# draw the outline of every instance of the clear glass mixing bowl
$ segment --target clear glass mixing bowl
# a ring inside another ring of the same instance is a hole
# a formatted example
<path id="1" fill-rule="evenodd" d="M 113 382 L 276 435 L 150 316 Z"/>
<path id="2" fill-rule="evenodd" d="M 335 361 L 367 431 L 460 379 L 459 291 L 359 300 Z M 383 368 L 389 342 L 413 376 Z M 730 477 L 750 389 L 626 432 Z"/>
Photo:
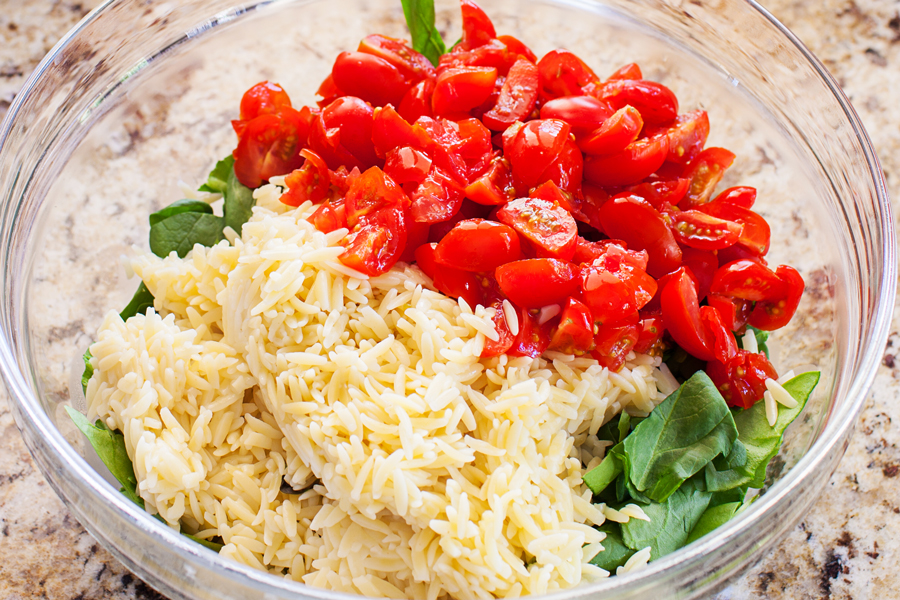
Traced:
<path id="1" fill-rule="evenodd" d="M 11 394 L 16 421 L 46 478 L 85 527 L 136 574 L 173 599 L 342 598 L 235 564 L 167 529 L 122 496 L 61 411 L 81 370 L 80 357 L 106 310 L 125 306 L 136 284 L 127 280 L 116 258 L 133 243 L 146 247 L 148 213 L 180 197 L 179 181 L 195 186 L 235 144 L 229 127 L 244 89 L 265 78 L 281 82 L 298 104 L 309 103 L 338 51 L 353 48 L 366 33 L 406 36 L 399 0 L 282 0 L 239 5 L 229 0 L 165 1 L 110 0 L 84 20 L 43 61 L 16 100 L 0 130 L 0 254 L 0 328 L 0 366 Z M 706 108 L 713 125 L 709 144 L 726 146 L 739 155 L 724 184 L 743 183 L 759 187 L 758 209 L 773 223 L 772 261 L 796 265 L 809 289 L 793 324 L 776 335 L 782 369 L 812 362 L 823 368 L 823 381 L 800 422 L 793 426 L 761 498 L 749 510 L 714 533 L 636 573 L 562 593 L 556 597 L 627 598 L 709 596 L 750 565 L 794 526 L 814 501 L 843 454 L 886 339 L 895 292 L 897 263 L 891 213 L 880 167 L 857 116 L 831 76 L 790 33 L 757 4 L 740 0 L 683 1 L 679 0 L 483 0 L 499 31 L 522 38 L 539 53 L 565 46 L 585 58 L 602 75 L 627 62 L 639 61 L 647 77 L 662 81 L 678 94 L 683 110 Z M 438 23 L 449 41 L 459 36 L 458 5 L 452 0 L 438 1 Z"/>

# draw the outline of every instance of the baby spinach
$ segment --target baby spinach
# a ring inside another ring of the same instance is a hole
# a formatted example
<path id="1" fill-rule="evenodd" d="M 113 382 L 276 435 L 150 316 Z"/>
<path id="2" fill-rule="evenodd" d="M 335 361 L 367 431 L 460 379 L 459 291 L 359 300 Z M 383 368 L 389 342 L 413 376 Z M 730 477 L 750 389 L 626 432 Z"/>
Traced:
<path id="1" fill-rule="evenodd" d="M 86 395 L 86 390 L 88 383 L 93 375 L 93 368 L 91 361 L 92 356 L 89 347 L 84 353 L 82 358 L 85 366 L 82 374 L 81 381 L 83 391 Z"/>
<path id="2" fill-rule="evenodd" d="M 129 303 L 119 314 L 123 321 L 127 321 L 127 319 L 138 314 L 145 314 L 147 309 L 154 307 L 154 297 L 145 284 L 141 282 L 137 290 Z"/>
<path id="3" fill-rule="evenodd" d="M 435 25 L 435 13 L 434 0 L 402 0 L 403 11 L 411 36 L 413 49 L 424 55 L 433 65 L 437 66 L 440 58 L 447 50 L 444 42 Z"/>
<path id="4" fill-rule="evenodd" d="M 224 218 L 224 226 L 230 227 L 240 236 L 243 224 L 247 222 L 252 215 L 252 209 L 255 204 L 252 190 L 239 182 L 232 165 L 223 194 L 224 198 L 223 214 Z"/>
<path id="5" fill-rule="evenodd" d="M 183 199 L 175 202 L 167 206 L 161 210 L 150 214 L 149 221 L 151 228 L 157 224 L 172 216 L 183 213 L 200 213 L 213 214 L 213 209 L 208 203 L 197 200 Z"/>
<path id="6" fill-rule="evenodd" d="M 731 519 L 742 505 L 742 502 L 731 502 L 708 507 L 703 513 L 685 541 L 683 545 L 687 545 L 699 539 L 725 523 Z"/>
<path id="7" fill-rule="evenodd" d="M 224 194 L 227 186 L 228 180 L 233 170 L 235 160 L 233 155 L 229 155 L 218 162 L 208 176 L 207 182 L 199 187 L 197 191 Z"/>
<path id="8" fill-rule="evenodd" d="M 191 211 L 178 213 L 162 220 L 151 226 L 149 240 L 150 250 L 158 256 L 164 258 L 174 251 L 181 259 L 197 244 L 210 247 L 223 240 L 224 218 L 208 213 Z"/>
<path id="9" fill-rule="evenodd" d="M 634 549 L 628 547 L 623 541 L 621 530 L 618 523 L 608 522 L 598 528 L 606 534 L 606 538 L 601 542 L 604 549 L 592 558 L 590 562 L 594 565 L 609 571 L 614 572 L 618 566 L 624 566 L 628 559 L 635 553 Z"/>

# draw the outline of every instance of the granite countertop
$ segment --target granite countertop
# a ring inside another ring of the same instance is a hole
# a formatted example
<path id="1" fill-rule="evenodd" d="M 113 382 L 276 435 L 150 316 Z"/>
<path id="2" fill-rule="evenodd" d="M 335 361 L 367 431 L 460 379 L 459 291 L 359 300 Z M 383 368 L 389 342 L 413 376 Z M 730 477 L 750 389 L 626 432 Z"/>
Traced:
<path id="1" fill-rule="evenodd" d="M 900 547 L 900 483 L 900 403 L 900 364 L 896 357 L 900 343 L 900 306 L 896 307 L 891 335 L 870 396 L 845 456 L 817 504 L 806 517 L 771 554 L 719 596 L 721 600 L 745 598 L 900 598 L 900 573 L 896 567 Z M 91 537 L 67 511 L 34 464 L 14 424 L 5 392 L 0 391 L 0 598 L 22 600 L 36 598 L 86 600 L 104 598 L 163 598 L 122 566 Z M 900 93 L 900 2 L 884 0 L 766 0 L 764 5 L 803 40 L 835 76 L 859 112 L 878 153 L 892 197 L 900 198 L 900 106 L 890 92 Z M 0 0 L 0 118 L 4 114 L 28 75 L 61 36 L 100 1 L 96 0 Z"/>

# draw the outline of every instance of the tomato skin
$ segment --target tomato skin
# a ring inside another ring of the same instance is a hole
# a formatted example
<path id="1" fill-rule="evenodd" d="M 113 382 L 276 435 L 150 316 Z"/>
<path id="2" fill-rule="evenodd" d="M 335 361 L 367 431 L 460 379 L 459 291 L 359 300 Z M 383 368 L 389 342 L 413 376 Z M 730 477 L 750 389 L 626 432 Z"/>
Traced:
<path id="1" fill-rule="evenodd" d="M 638 338 L 633 348 L 634 352 L 639 354 L 658 353 L 659 347 L 664 331 L 664 327 L 662 317 L 657 315 L 643 317 L 638 323 L 639 331 Z"/>
<path id="2" fill-rule="evenodd" d="M 716 308 L 707 305 L 700 307 L 701 322 L 707 333 L 711 344 L 711 348 L 716 360 L 725 363 L 736 355 L 738 348 L 736 340 L 729 329 L 726 326 L 723 317 Z"/>
<path id="3" fill-rule="evenodd" d="M 591 308 L 595 321 L 603 325 L 617 324 L 632 317 L 653 298 L 657 291 L 657 282 L 642 269 L 644 262 L 617 244 L 611 243 L 606 245 L 601 255 L 588 264 L 582 266 L 582 299 Z"/>
<path id="4" fill-rule="evenodd" d="M 519 309 L 517 313 L 519 326 L 519 331 L 515 338 L 514 342 L 507 352 L 511 356 L 528 356 L 534 358 L 543 354 L 550 344 L 550 329 L 549 322 L 543 325 L 539 324 L 536 317 L 529 310 Z"/>
<path id="5" fill-rule="evenodd" d="M 437 77 L 432 97 L 432 109 L 434 115 L 443 115 L 464 112 L 479 106 L 489 98 L 493 92 L 498 73 L 496 68 L 490 67 L 465 66 L 448 69 L 440 73 Z"/>
<path id="6" fill-rule="evenodd" d="M 644 182 L 628 187 L 624 192 L 641 197 L 648 201 L 652 206 L 658 210 L 665 204 L 677 205 L 687 192 L 690 185 L 690 180 L 683 178 L 669 180 L 660 180 Z"/>
<path id="7" fill-rule="evenodd" d="M 727 189 L 717 195 L 715 199 L 706 206 L 707 208 L 711 206 L 720 206 L 725 204 L 732 205 L 748 209 L 752 208 L 757 196 L 757 190 L 749 186 L 735 186 Z"/>
<path id="8" fill-rule="evenodd" d="M 471 183 L 466 187 L 465 194 L 467 198 L 479 204 L 491 206 L 504 204 L 514 197 L 516 193 L 512 183 L 512 177 L 507 160 L 501 156 L 494 157 L 487 172 Z"/>
<path id="9" fill-rule="evenodd" d="M 584 304 L 574 298 L 569 298 L 562 311 L 560 321 L 552 337 L 548 350 L 574 355 L 581 355 L 589 352 L 594 349 L 593 320 L 590 309 Z"/>
<path id="10" fill-rule="evenodd" d="M 480 283 L 475 273 L 457 269 L 438 263 L 436 259 L 436 243 L 422 244 L 415 250 L 414 257 L 419 266 L 432 280 L 436 288 L 443 293 L 451 297 L 464 299 L 471 308 L 483 303 Z"/>
<path id="11" fill-rule="evenodd" d="M 739 349 L 734 357 L 725 363 L 715 360 L 708 362 L 705 370 L 724 398 L 729 406 L 747 409 L 761 399 L 766 390 L 765 379 L 777 379 L 777 372 L 768 360 L 765 355 L 749 353 L 745 350 Z"/>
<path id="12" fill-rule="evenodd" d="M 404 212 L 409 205 L 410 200 L 397 183 L 376 166 L 367 170 L 353 181 L 345 197 L 346 212 L 348 225 L 351 229 L 360 224 L 364 225 L 369 216 L 386 208 L 396 208 Z"/>
<path id="13" fill-rule="evenodd" d="M 713 360 L 714 356 L 711 348 L 712 342 L 708 333 L 701 320 L 700 309 L 696 289 L 686 270 L 682 267 L 672 275 L 662 288 L 660 295 L 660 305 L 666 329 L 678 345 L 690 354 L 702 360 Z"/>
<path id="14" fill-rule="evenodd" d="M 745 249 L 755 256 L 763 256 L 768 252 L 771 236 L 770 227 L 764 218 L 755 212 L 739 205 L 723 201 L 715 201 L 698 208 L 703 212 L 714 217 L 731 221 L 740 224 L 742 228 L 737 243 L 741 247 Z"/>
<path id="15" fill-rule="evenodd" d="M 433 166 L 423 182 L 416 189 L 412 194 L 411 215 L 414 220 L 421 223 L 438 223 L 449 219 L 458 212 L 464 198 L 464 188 L 452 177 L 437 166 Z"/>
<path id="16" fill-rule="evenodd" d="M 683 245 L 702 250 L 720 250 L 734 245 L 739 239 L 743 229 L 742 225 L 734 222 L 713 217 L 703 212 L 695 210 L 688 210 L 674 213 L 671 227 L 676 240 Z"/>
<path id="17" fill-rule="evenodd" d="M 678 104 L 677 97 L 669 88 L 656 82 L 644 80 L 626 80 L 619 79 L 607 81 L 586 91 L 609 103 L 614 109 L 620 109 L 629 104 L 639 112 L 644 122 L 650 125 L 666 125 L 673 122 L 677 118 Z"/>
<path id="18" fill-rule="evenodd" d="M 791 319 L 796 311 L 806 285 L 799 273 L 791 267 L 786 265 L 780 265 L 776 270 L 776 275 L 783 285 L 785 290 L 783 295 L 757 302 L 749 317 L 749 324 L 758 329 L 770 331 L 778 329 L 786 325 Z"/>
<path id="19" fill-rule="evenodd" d="M 577 293 L 580 286 L 580 271 L 574 264 L 561 260 L 546 258 L 537 258 L 514 261 L 498 266 L 495 271 L 495 277 L 501 290 L 515 305 L 527 308 L 540 308 L 553 304 L 562 304 L 568 297 Z"/>
<path id="20" fill-rule="evenodd" d="M 263 81 L 249 88 L 244 94 L 240 102 L 240 121 L 245 123 L 263 114 L 271 114 L 278 113 L 283 108 L 292 106 L 289 96 L 279 84 Z"/>
<path id="21" fill-rule="evenodd" d="M 668 149 L 668 141 L 666 136 L 657 136 L 653 137 L 637 139 L 620 152 L 608 155 L 587 157 L 584 163 L 584 175 L 586 180 L 596 185 L 604 187 L 613 186 L 625 186 L 638 183 L 659 169 L 665 160 Z"/>
<path id="22" fill-rule="evenodd" d="M 571 215 L 560 206 L 538 198 L 519 198 L 504 205 L 496 213 L 497 220 L 510 226 L 524 238 L 530 242 L 539 257 L 555 258 L 563 260 L 570 260 L 574 254 L 577 234 L 577 225 Z"/>
<path id="23" fill-rule="evenodd" d="M 362 52 L 343 52 L 338 55 L 333 66 L 332 75 L 335 84 L 348 95 L 358 97 L 376 106 L 383 106 L 387 104 L 398 104 L 411 86 L 411 82 L 402 74 L 398 68 L 383 58 L 375 55 Z"/>
<path id="24" fill-rule="evenodd" d="M 285 184 L 288 189 L 279 199 L 284 204 L 296 207 L 307 201 L 315 203 L 320 203 L 328 197 L 331 187 L 329 170 L 324 161 L 316 153 L 304 148 L 300 153 L 305 159 L 303 166 L 293 171 L 285 177 Z"/>
<path id="25" fill-rule="evenodd" d="M 624 151 L 630 144 L 636 140 L 643 127 L 643 121 L 639 112 L 631 106 L 626 106 L 617 111 L 611 116 L 597 129 L 578 141 L 579 148 L 585 153 L 597 155 L 607 155 L 614 154 Z"/>
<path id="26" fill-rule="evenodd" d="M 234 168 L 236 176 L 243 185 L 255 189 L 271 177 L 288 173 L 301 166 L 304 160 L 300 153 L 308 134 L 308 123 L 300 112 L 284 106 L 278 114 L 270 113 L 260 115 L 249 122 L 244 129 L 234 152 L 235 162 Z"/>
<path id="27" fill-rule="evenodd" d="M 403 147 L 409 147 L 416 150 L 427 152 L 435 143 L 427 131 L 417 123 L 410 125 L 391 105 L 373 111 L 372 138 L 373 146 L 377 155 L 383 157 L 393 150 Z"/>
<path id="28" fill-rule="evenodd" d="M 710 294 L 707 298 L 708 305 L 716 309 L 722 317 L 724 325 L 730 330 L 735 332 L 741 330 L 747 323 L 752 307 L 752 303 L 748 301 L 714 294 Z"/>
<path id="29" fill-rule="evenodd" d="M 374 110 L 370 105 L 359 98 L 346 96 L 338 98 L 323 109 L 321 115 L 316 119 L 309 137 L 309 143 L 312 150 L 322 157 L 331 169 L 335 170 L 342 166 L 349 168 L 355 167 L 362 170 L 379 163 L 372 140 Z"/>
<path id="30" fill-rule="evenodd" d="M 513 345 L 515 341 L 515 336 L 513 336 L 506 321 L 501 299 L 495 299 L 489 304 L 495 311 L 493 321 L 499 340 L 494 342 L 485 336 L 484 347 L 480 356 L 483 358 L 491 357 L 506 353 Z"/>
<path id="31" fill-rule="evenodd" d="M 418 223 L 409 218 L 407 214 L 406 225 L 407 223 L 407 237 L 406 244 L 402 253 L 398 260 L 403 262 L 412 263 L 415 259 L 415 252 L 420 246 L 428 244 L 428 240 L 430 233 L 430 224 Z"/>
<path id="32" fill-rule="evenodd" d="M 520 181 L 527 190 L 535 187 L 548 167 L 562 152 L 569 138 L 570 129 L 568 124 L 563 121 L 555 119 L 540 119 L 530 121 L 523 125 L 513 124 L 503 135 L 503 144 L 504 156 L 509 160 L 514 178 Z"/>
<path id="33" fill-rule="evenodd" d="M 600 365 L 607 368 L 612 372 L 619 372 L 624 365 L 628 354 L 635 347 L 641 335 L 641 326 L 634 324 L 614 326 L 605 326 L 598 328 L 598 333 L 594 336 L 595 346 L 592 355 Z"/>
<path id="34" fill-rule="evenodd" d="M 571 131 L 577 137 L 587 134 L 601 126 L 615 111 L 606 103 L 592 96 L 585 95 L 555 98 L 543 104 L 540 111 L 540 119 L 556 119 L 564 121 L 570 125 Z"/>
<path id="35" fill-rule="evenodd" d="M 348 267 L 370 276 L 377 276 L 389 270 L 398 260 L 406 245 L 406 218 L 403 211 L 397 208 L 389 207 L 377 211 L 366 216 L 359 229 L 351 232 L 342 242 L 346 250 L 339 256 L 339 260 Z"/>
<path id="36" fill-rule="evenodd" d="M 518 39 L 510 35 L 501 35 L 496 38 L 501 42 L 506 45 L 510 54 L 525 58 L 533 63 L 537 63 L 537 57 L 531 49 Z"/>
<path id="37" fill-rule="evenodd" d="M 432 97 L 435 84 L 435 77 L 430 77 L 419 82 L 407 90 L 397 109 L 398 113 L 409 123 L 413 123 L 423 116 L 434 116 L 431 108 L 432 102 Z"/>
<path id="38" fill-rule="evenodd" d="M 417 149 L 408 146 L 393 149 L 387 153 L 384 172 L 398 184 L 411 183 L 420 183 L 425 180 L 432 167 L 432 159 Z"/>
<path id="39" fill-rule="evenodd" d="M 647 272 L 655 277 L 659 277 L 678 268 L 682 261 L 682 253 L 671 231 L 660 213 L 642 198 L 635 196 L 618 196 L 611 199 L 600 207 L 598 214 L 603 230 L 609 237 L 624 240 L 630 248 L 647 251 L 649 255 Z"/>
<path id="40" fill-rule="evenodd" d="M 461 5 L 463 28 L 463 33 L 461 45 L 467 49 L 472 49 L 490 42 L 493 39 L 497 37 L 495 28 L 491 20 L 479 6 L 470 0 L 461 0 Z"/>
<path id="41" fill-rule="evenodd" d="M 679 206 L 686 209 L 706 204 L 709 200 L 715 188 L 733 162 L 736 155 L 726 149 L 713 147 L 705 149 L 693 160 L 687 166 L 684 176 L 691 179 L 691 187 Z"/>
<path id="42" fill-rule="evenodd" d="M 438 263 L 465 271 L 482 272 L 491 272 L 501 265 L 521 258 L 519 239 L 515 231 L 506 225 L 481 219 L 468 219 L 460 222 L 444 236 L 437 246 L 435 257 Z"/>
<path id="43" fill-rule="evenodd" d="M 669 149 L 667 160 L 674 163 L 685 165 L 689 163 L 702 152 L 709 133 L 709 121 L 706 111 L 698 110 L 679 115 L 668 131 Z"/>
<path id="44" fill-rule="evenodd" d="M 640 66 L 636 63 L 629 63 L 619 68 L 610 75 L 606 80 L 640 80 L 644 78 Z"/>
<path id="45" fill-rule="evenodd" d="M 582 87 L 590 83 L 600 81 L 595 73 L 576 55 L 566 50 L 552 50 L 543 56 L 537 64 L 540 78 L 540 96 L 545 101 L 561 97 L 582 95 Z"/>
<path id="46" fill-rule="evenodd" d="M 698 297 L 702 301 L 709 293 L 710 287 L 715 274 L 719 266 L 717 255 L 711 251 L 699 250 L 688 247 L 682 249 L 682 264 L 689 268 L 697 283 Z"/>
<path id="47" fill-rule="evenodd" d="M 435 68 L 425 56 L 411 48 L 407 41 L 377 34 L 373 34 L 365 37 L 359 44 L 358 51 L 376 56 L 387 61 L 399 70 L 404 77 L 411 82 L 417 82 L 424 79 L 435 76 Z"/>
<path id="48" fill-rule="evenodd" d="M 531 114 L 534 109 L 537 99 L 538 77 L 537 67 L 528 59 L 520 58 L 511 67 L 502 87 L 496 104 L 481 117 L 485 126 L 495 131 L 503 131 L 514 122 L 523 120 Z"/>
<path id="49" fill-rule="evenodd" d="M 743 259 L 729 263 L 719 268 L 714 277 L 710 287 L 710 293 L 728 296 L 745 300 L 757 302 L 787 297 L 787 286 L 776 274 L 767 267 L 755 261 Z"/>
<path id="50" fill-rule="evenodd" d="M 579 194 L 582 188 L 584 165 L 583 156 L 575 142 L 570 139 L 566 141 L 560 154 L 552 160 L 538 180 L 538 184 L 550 182 L 571 195 Z"/>

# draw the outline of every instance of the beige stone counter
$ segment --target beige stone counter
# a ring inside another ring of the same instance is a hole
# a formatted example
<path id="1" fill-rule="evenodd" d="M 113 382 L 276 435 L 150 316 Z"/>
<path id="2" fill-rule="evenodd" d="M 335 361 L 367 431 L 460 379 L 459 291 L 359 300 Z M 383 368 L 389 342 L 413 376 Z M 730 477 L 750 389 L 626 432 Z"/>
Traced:
<path id="1" fill-rule="evenodd" d="M 764 560 L 722 594 L 721 600 L 752 598 L 830 598 L 835 599 L 900 598 L 900 447 L 900 359 L 895 358 L 900 347 L 900 308 L 870 397 L 845 457 L 822 496 L 804 521 Z M 5 394 L 0 390 L 0 599 L 29 600 L 33 598 L 93 600 L 103 598 L 162 598 L 121 566 L 70 516 L 33 463 L 14 424 Z M 765 6 L 800 37 L 836 76 L 865 123 L 881 160 L 892 196 L 900 198 L 900 41 L 900 2 L 885 0 L 767 0 Z M 0 117 L 4 113 L 27 76 L 53 44 L 90 9 L 100 3 L 96 0 L 0 0 Z"/>

